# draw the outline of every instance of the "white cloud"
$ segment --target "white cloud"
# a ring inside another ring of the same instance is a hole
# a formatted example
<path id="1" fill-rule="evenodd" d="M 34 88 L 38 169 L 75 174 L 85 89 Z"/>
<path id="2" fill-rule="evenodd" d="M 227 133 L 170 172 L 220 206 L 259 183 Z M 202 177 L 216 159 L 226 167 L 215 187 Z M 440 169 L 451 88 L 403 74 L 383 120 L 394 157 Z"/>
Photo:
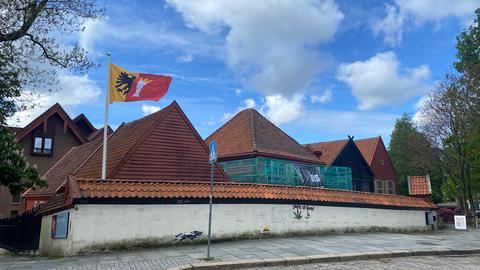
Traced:
<path id="1" fill-rule="evenodd" d="M 29 104 L 33 104 L 34 108 L 19 112 L 9 119 L 8 124 L 14 126 L 24 126 L 38 116 L 55 103 L 60 103 L 67 112 L 77 106 L 82 104 L 86 104 L 96 102 L 101 91 L 95 82 L 86 75 L 81 76 L 72 74 L 67 72 L 62 72 L 58 74 L 58 85 L 52 85 L 52 92 L 46 92 L 36 91 L 38 92 L 25 91 L 19 100 L 30 100 Z"/>
<path id="2" fill-rule="evenodd" d="M 302 1 L 297 0 L 285 1 L 265 0 L 261 1 L 251 0 L 232 0 L 214 1 L 208 0 L 192 1 L 168 0 L 167 3 L 175 8 L 183 17 L 187 25 L 200 30 L 211 35 L 222 35 L 226 32 L 225 43 L 227 55 L 226 64 L 240 76 L 247 78 L 247 82 L 251 87 L 268 96 L 282 95 L 284 97 L 290 97 L 302 91 L 319 71 L 321 67 L 318 54 L 313 47 L 318 44 L 333 39 L 338 27 L 344 16 L 333 0 L 313 1 L 306 0 Z"/>
<path id="3" fill-rule="evenodd" d="M 337 72 L 337 79 L 344 82 L 350 86 L 352 93 L 359 102 L 359 109 L 364 110 L 371 109 L 382 106 L 395 105 L 405 101 L 415 96 L 422 96 L 427 91 L 429 86 L 427 83 L 430 77 L 430 70 L 428 66 L 424 65 L 411 69 L 406 68 L 401 69 L 400 64 L 394 52 L 385 52 L 379 53 L 367 60 L 341 64 Z"/>
<path id="4" fill-rule="evenodd" d="M 288 130 L 301 130 L 301 134 L 295 136 L 301 138 L 303 134 L 317 134 L 317 136 L 325 136 L 325 139 L 319 137 L 318 141 L 338 138 L 337 139 L 347 138 L 347 134 L 360 138 L 371 137 L 381 135 L 386 141 L 390 137 L 395 121 L 399 116 L 394 114 L 370 111 L 361 111 L 321 110 L 310 110 L 304 112 L 302 117 L 288 126 Z M 309 135 L 307 140 L 312 140 Z M 305 143 L 309 143 L 313 141 L 305 141 Z"/>
<path id="5" fill-rule="evenodd" d="M 149 105 L 143 104 L 142 107 L 142 112 L 144 116 L 146 116 L 156 112 L 160 110 L 161 108 L 158 106 Z"/>
<path id="6" fill-rule="evenodd" d="M 276 125 L 280 125 L 298 120 L 302 115 L 304 111 L 303 101 L 304 97 L 300 94 L 295 94 L 292 98 L 288 98 L 281 95 L 273 95 L 265 97 L 265 104 L 260 108 L 260 112 Z"/>
<path id="7" fill-rule="evenodd" d="M 222 116 L 222 121 L 226 122 L 227 121 L 231 119 L 234 115 L 231 113 L 229 113 L 225 112 Z"/>
<path id="8" fill-rule="evenodd" d="M 103 21 L 94 20 L 88 20 L 83 24 L 84 30 L 80 33 L 79 40 L 79 45 L 88 51 L 90 56 L 95 58 L 106 54 L 106 48 L 113 44 L 118 48 L 130 49 L 153 50 L 160 51 L 164 53 L 180 54 L 179 61 L 190 62 L 193 60 L 195 55 L 210 56 L 217 56 L 223 53 L 222 47 L 218 43 L 216 39 L 205 40 L 205 35 L 194 33 L 188 33 L 180 31 L 172 31 L 170 27 L 154 21 L 136 20 L 126 22 L 115 20 L 112 18 L 108 17 Z"/>
<path id="9" fill-rule="evenodd" d="M 254 100 L 250 98 L 249 99 L 245 99 L 243 102 L 245 106 L 239 109 L 241 109 L 241 110 L 249 108 L 253 108 L 257 105 L 256 104 L 255 100 Z"/>
<path id="10" fill-rule="evenodd" d="M 433 22 L 438 26 L 443 19 L 451 17 L 459 19 L 462 24 L 471 23 L 471 19 L 474 15 L 474 11 L 480 6 L 480 0 L 457 0 L 453 1 L 449 0 L 395 0 L 395 6 L 387 4 L 385 8 L 386 12 L 386 17 L 378 21 L 373 26 L 374 35 L 384 34 L 384 42 L 394 47 L 402 42 L 402 35 L 409 23 L 417 27 L 427 22 Z"/>
<path id="11" fill-rule="evenodd" d="M 238 88 L 237 89 L 236 87 L 235 92 L 238 97 L 242 92 L 242 90 Z"/>
<path id="12" fill-rule="evenodd" d="M 327 89 L 320 95 L 311 95 L 310 99 L 312 103 L 319 103 L 324 104 L 330 102 L 332 99 L 333 94 L 331 89 Z"/>
<path id="13" fill-rule="evenodd" d="M 397 7 L 392 5 L 386 4 L 386 11 L 387 15 L 384 19 L 376 22 L 373 27 L 374 32 L 375 36 L 382 34 L 384 34 L 384 42 L 391 46 L 395 46 L 401 43 L 402 39 L 404 24 L 405 17 L 399 13 Z"/>
<path id="14" fill-rule="evenodd" d="M 191 54 L 186 54 L 181 56 L 177 59 L 181 62 L 192 62 L 194 58 Z"/>
<path id="15" fill-rule="evenodd" d="M 243 110 L 256 107 L 256 103 L 254 99 L 249 98 L 242 101 L 244 105 L 239 107 L 238 106 L 236 113 L 237 113 Z M 222 121 L 226 122 L 227 121 L 231 119 L 234 115 L 234 113 L 229 113 L 225 112 L 222 116 Z"/>

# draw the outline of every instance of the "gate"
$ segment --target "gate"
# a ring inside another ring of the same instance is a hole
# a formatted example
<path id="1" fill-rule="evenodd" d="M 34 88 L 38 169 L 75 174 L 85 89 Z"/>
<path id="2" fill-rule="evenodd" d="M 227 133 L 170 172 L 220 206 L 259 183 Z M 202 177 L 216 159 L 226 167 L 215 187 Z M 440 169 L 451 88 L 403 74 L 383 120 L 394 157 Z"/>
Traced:
<path id="1" fill-rule="evenodd" d="M 39 244 L 41 225 L 42 216 L 38 213 L 38 209 L 33 210 L 33 211 L 25 213 L 16 217 L 8 218 L 0 220 L 0 247 L 15 252 L 26 252 L 38 250 Z"/>

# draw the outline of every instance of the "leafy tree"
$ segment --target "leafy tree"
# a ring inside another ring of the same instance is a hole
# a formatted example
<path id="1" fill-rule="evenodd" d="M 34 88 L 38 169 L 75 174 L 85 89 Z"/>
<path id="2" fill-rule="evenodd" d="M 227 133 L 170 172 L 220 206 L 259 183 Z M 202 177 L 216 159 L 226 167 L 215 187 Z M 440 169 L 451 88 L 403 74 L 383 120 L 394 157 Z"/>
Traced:
<path id="1" fill-rule="evenodd" d="M 412 162 L 411 157 L 413 156 L 409 152 L 409 148 L 408 146 L 410 137 L 417 132 L 412 122 L 411 115 L 404 113 L 401 118 L 397 119 L 394 128 L 392 132 L 391 139 L 389 145 L 389 153 L 392 159 L 394 165 L 397 172 L 397 190 L 398 194 L 408 195 L 407 176 L 411 174 L 412 172 L 411 166 Z"/>
<path id="2" fill-rule="evenodd" d="M 478 24 L 480 20 L 480 9 L 475 10 L 476 17 L 473 24 L 466 30 L 461 32 L 457 38 L 457 42 L 456 46 L 457 50 L 457 54 L 456 55 L 458 60 L 454 63 L 454 67 L 461 73 L 467 73 L 480 67 L 480 27 Z"/>
<path id="3" fill-rule="evenodd" d="M 29 165 L 23 156 L 14 134 L 6 127 L 6 119 L 14 114 L 17 109 L 13 98 L 20 96 L 21 92 L 20 83 L 18 79 L 18 72 L 9 70 L 5 57 L 0 55 L 0 143 L 0 184 L 8 187 L 12 194 L 17 194 L 29 187 L 34 186 L 45 186 L 46 184 L 40 177 L 35 169 Z"/>
<path id="4" fill-rule="evenodd" d="M 391 136 L 391 140 L 389 146 L 389 152 L 397 172 L 397 180 L 398 178 L 397 189 L 398 193 L 404 195 L 409 195 L 408 190 L 407 175 L 430 175 L 432 186 L 433 201 L 437 203 L 442 201 L 442 193 L 441 189 L 442 183 L 442 178 L 438 171 L 438 154 L 424 135 L 420 133 L 414 123 L 410 114 L 404 113 L 401 118 L 397 119 Z"/>
<path id="5" fill-rule="evenodd" d="M 21 94 L 35 92 L 39 87 L 48 88 L 56 84 L 56 69 L 63 68 L 82 73 L 95 66 L 87 57 L 87 52 L 74 43 L 68 41 L 71 36 L 83 30 L 82 26 L 85 21 L 102 18 L 105 10 L 97 8 L 95 0 L 0 0 L 0 145 L 0 184 L 6 186 L 15 194 L 28 187 L 45 185 L 34 168 L 30 166 L 23 156 L 17 143 L 14 134 L 6 127 L 6 119 L 20 109 L 27 109 L 36 103 L 31 100 L 20 100 Z"/>

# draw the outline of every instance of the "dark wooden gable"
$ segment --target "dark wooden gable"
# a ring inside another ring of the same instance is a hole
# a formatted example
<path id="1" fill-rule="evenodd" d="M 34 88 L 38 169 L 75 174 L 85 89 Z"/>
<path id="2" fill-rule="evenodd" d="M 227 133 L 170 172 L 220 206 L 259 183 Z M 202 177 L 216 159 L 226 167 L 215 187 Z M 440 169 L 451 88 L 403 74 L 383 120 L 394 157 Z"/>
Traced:
<path id="1" fill-rule="evenodd" d="M 345 145 L 344 147 L 337 156 L 331 165 L 336 166 L 346 167 L 350 167 L 352 171 L 353 190 L 362 191 L 374 192 L 374 174 L 365 160 L 363 156 L 351 138 Z"/>

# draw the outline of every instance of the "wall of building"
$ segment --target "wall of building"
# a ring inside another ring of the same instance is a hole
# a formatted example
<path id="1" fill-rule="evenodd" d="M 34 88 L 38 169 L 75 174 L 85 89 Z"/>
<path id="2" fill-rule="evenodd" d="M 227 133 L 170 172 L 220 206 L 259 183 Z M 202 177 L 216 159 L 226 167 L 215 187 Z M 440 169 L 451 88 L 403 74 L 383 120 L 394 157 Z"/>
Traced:
<path id="1" fill-rule="evenodd" d="M 177 233 L 186 233 L 194 231 L 202 231 L 206 236 L 208 223 L 208 204 L 120 205 L 101 205 L 87 204 L 78 206 L 70 210 L 70 223 L 68 239 L 52 239 L 50 235 L 52 215 L 44 216 L 40 244 L 40 252 L 44 255 L 72 255 L 87 247 L 96 246 L 110 247 L 123 241 L 131 242 L 148 240 L 160 243 L 169 243 L 173 241 Z M 328 232 L 333 230 L 338 231 L 366 230 L 379 227 L 388 230 L 428 230 L 425 219 L 425 211 L 419 210 L 399 210 L 364 208 L 321 206 L 298 206 L 283 204 L 218 204 L 213 207 L 212 233 L 214 238 L 223 238 L 239 236 L 243 234 L 259 234 L 265 226 L 269 227 L 272 234 Z"/>
<path id="2" fill-rule="evenodd" d="M 396 195 L 397 176 L 394 167 L 389 158 L 388 153 L 384 145 L 381 142 L 376 149 L 373 158 L 372 162 L 370 166 L 375 175 L 375 179 L 386 181 L 389 180 L 393 181 L 394 193 Z M 382 162 L 383 159 L 383 164 Z"/>
<path id="3" fill-rule="evenodd" d="M 57 114 L 48 119 L 47 128 L 47 135 L 53 138 L 53 151 L 52 155 L 44 156 L 46 155 L 36 155 L 32 154 L 32 150 L 33 138 L 35 134 L 42 136 L 43 135 L 43 124 L 34 129 L 31 133 L 27 135 L 18 142 L 22 146 L 23 152 L 27 160 L 30 164 L 34 164 L 37 168 L 37 169 L 41 176 L 73 147 L 81 144 L 69 128 L 65 134 L 63 127 L 63 121 Z M 13 210 L 21 214 L 26 210 L 26 206 L 25 199 L 21 198 L 18 204 L 12 202 L 12 197 L 6 187 L 0 187 L 0 218 L 10 217 Z"/>
<path id="4" fill-rule="evenodd" d="M 24 155 L 31 164 L 35 164 L 39 173 L 42 175 L 68 151 L 73 147 L 80 145 L 81 143 L 75 136 L 71 130 L 68 128 L 65 134 L 63 128 L 64 124 L 63 120 L 58 115 L 54 115 L 48 119 L 47 129 L 47 133 L 43 135 L 43 124 L 34 129 L 31 133 L 27 135 L 19 141 L 20 145 L 23 147 Z M 47 135 L 53 138 L 53 151 L 52 155 L 45 156 L 32 154 L 33 137 L 36 135 L 42 136 Z"/>
<path id="5" fill-rule="evenodd" d="M 336 166 L 345 167 L 350 167 L 352 172 L 353 190 L 360 191 L 370 192 L 374 192 L 374 184 L 373 179 L 374 177 L 370 171 L 368 165 L 364 160 L 362 155 L 355 146 L 353 141 L 349 141 L 345 147 L 338 156 L 332 164 L 332 165 Z"/>
<path id="6" fill-rule="evenodd" d="M 0 219 L 10 217 L 12 212 L 15 212 L 19 214 L 23 213 L 25 208 L 25 203 L 23 199 L 21 197 L 19 203 L 14 203 L 13 201 L 13 197 L 10 193 L 8 187 L 2 186 L 0 186 Z"/>

